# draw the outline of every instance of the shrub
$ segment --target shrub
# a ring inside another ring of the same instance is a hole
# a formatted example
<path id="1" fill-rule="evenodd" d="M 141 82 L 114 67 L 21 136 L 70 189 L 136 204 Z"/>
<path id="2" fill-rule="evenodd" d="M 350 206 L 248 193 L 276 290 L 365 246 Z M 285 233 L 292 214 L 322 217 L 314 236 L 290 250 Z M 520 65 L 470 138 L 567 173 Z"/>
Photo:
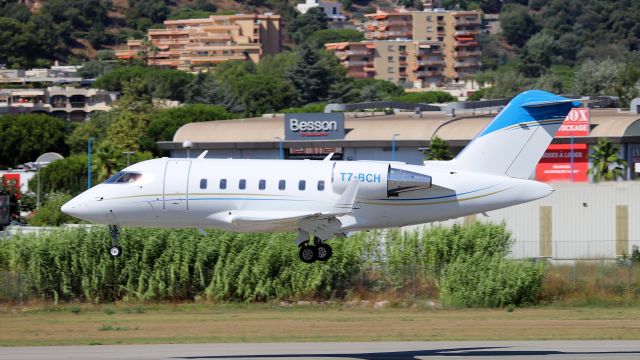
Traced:
<path id="1" fill-rule="evenodd" d="M 541 262 L 515 261 L 506 259 L 498 254 L 491 256 L 482 254 L 467 256 L 462 256 L 447 266 L 440 284 L 441 296 L 442 300 L 449 305 L 467 307 L 504 307 L 511 304 L 516 306 L 536 303 L 537 296 L 540 292 L 545 272 L 545 264 Z"/>

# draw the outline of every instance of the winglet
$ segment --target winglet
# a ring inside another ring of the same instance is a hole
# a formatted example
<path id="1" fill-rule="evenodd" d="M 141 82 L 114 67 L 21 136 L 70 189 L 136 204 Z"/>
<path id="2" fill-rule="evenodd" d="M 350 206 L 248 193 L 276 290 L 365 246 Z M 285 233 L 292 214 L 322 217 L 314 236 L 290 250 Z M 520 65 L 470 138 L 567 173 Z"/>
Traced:
<path id="1" fill-rule="evenodd" d="M 323 160 L 324 161 L 330 161 L 332 157 L 334 154 L 334 152 L 332 152 L 326 156 Z"/>
<path id="2" fill-rule="evenodd" d="M 332 214 L 346 214 L 351 212 L 353 208 L 358 190 L 359 186 L 359 181 L 352 181 L 341 195 L 334 205 L 332 210 Z"/>

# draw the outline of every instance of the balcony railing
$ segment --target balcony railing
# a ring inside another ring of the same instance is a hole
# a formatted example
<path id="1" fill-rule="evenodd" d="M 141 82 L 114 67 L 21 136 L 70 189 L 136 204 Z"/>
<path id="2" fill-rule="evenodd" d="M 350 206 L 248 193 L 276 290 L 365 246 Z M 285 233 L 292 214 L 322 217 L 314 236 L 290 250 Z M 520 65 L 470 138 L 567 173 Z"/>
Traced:
<path id="1" fill-rule="evenodd" d="M 344 66 L 349 67 L 364 66 L 370 63 L 367 61 L 345 61 L 344 64 Z"/>
<path id="2" fill-rule="evenodd" d="M 481 55 L 481 51 L 458 51 L 454 54 L 458 57 L 476 57 Z"/>
<path id="3" fill-rule="evenodd" d="M 456 62 L 454 66 L 456 67 L 454 68 L 467 68 L 478 67 L 480 63 L 476 62 Z"/>
<path id="4" fill-rule="evenodd" d="M 347 50 L 343 52 L 346 55 L 359 55 L 364 56 L 369 55 L 372 53 L 368 50 Z"/>
<path id="5" fill-rule="evenodd" d="M 479 24 L 478 25 L 480 24 L 480 20 L 479 18 L 469 19 L 461 18 L 457 18 L 455 24 L 458 25 Z"/>
<path id="6" fill-rule="evenodd" d="M 418 60 L 416 63 L 419 65 L 423 66 L 428 65 L 443 65 L 444 62 L 441 60 Z"/>
<path id="7" fill-rule="evenodd" d="M 419 77 L 438 77 L 442 75 L 443 74 L 439 71 L 416 71 L 415 74 Z"/>
<path id="8" fill-rule="evenodd" d="M 455 33 L 456 36 L 474 36 L 479 35 L 479 31 L 475 30 L 459 30 L 455 31 Z"/>

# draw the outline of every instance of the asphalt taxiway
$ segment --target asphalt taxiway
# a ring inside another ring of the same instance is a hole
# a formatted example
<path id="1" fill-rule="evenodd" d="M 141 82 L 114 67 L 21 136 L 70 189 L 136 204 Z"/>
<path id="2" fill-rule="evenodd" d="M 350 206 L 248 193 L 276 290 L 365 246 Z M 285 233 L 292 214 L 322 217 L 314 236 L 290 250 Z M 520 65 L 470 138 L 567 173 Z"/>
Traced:
<path id="1" fill-rule="evenodd" d="M 8 347 L 0 348 L 0 360 L 122 360 L 178 360 L 182 359 L 197 360 L 240 360 L 299 359 L 310 360 L 314 359 L 403 360 L 426 359 L 463 359 L 467 360 L 482 359 L 498 359 L 502 360 L 523 359 L 550 359 L 555 360 L 578 359 L 599 359 L 636 360 L 640 359 L 640 341 L 506 341 L 412 342 L 335 343 L 282 343 L 196 344 L 124 345 L 68 346 L 38 347 Z"/>

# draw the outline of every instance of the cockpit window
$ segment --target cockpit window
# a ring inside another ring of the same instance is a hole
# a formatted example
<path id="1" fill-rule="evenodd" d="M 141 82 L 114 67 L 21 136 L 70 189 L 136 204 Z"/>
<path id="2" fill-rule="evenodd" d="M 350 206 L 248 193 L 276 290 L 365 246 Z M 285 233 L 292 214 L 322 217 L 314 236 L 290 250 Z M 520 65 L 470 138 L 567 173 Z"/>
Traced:
<path id="1" fill-rule="evenodd" d="M 118 172 L 110 178 L 105 181 L 104 183 L 133 183 L 140 179 L 143 175 L 141 173 L 131 172 Z"/>

